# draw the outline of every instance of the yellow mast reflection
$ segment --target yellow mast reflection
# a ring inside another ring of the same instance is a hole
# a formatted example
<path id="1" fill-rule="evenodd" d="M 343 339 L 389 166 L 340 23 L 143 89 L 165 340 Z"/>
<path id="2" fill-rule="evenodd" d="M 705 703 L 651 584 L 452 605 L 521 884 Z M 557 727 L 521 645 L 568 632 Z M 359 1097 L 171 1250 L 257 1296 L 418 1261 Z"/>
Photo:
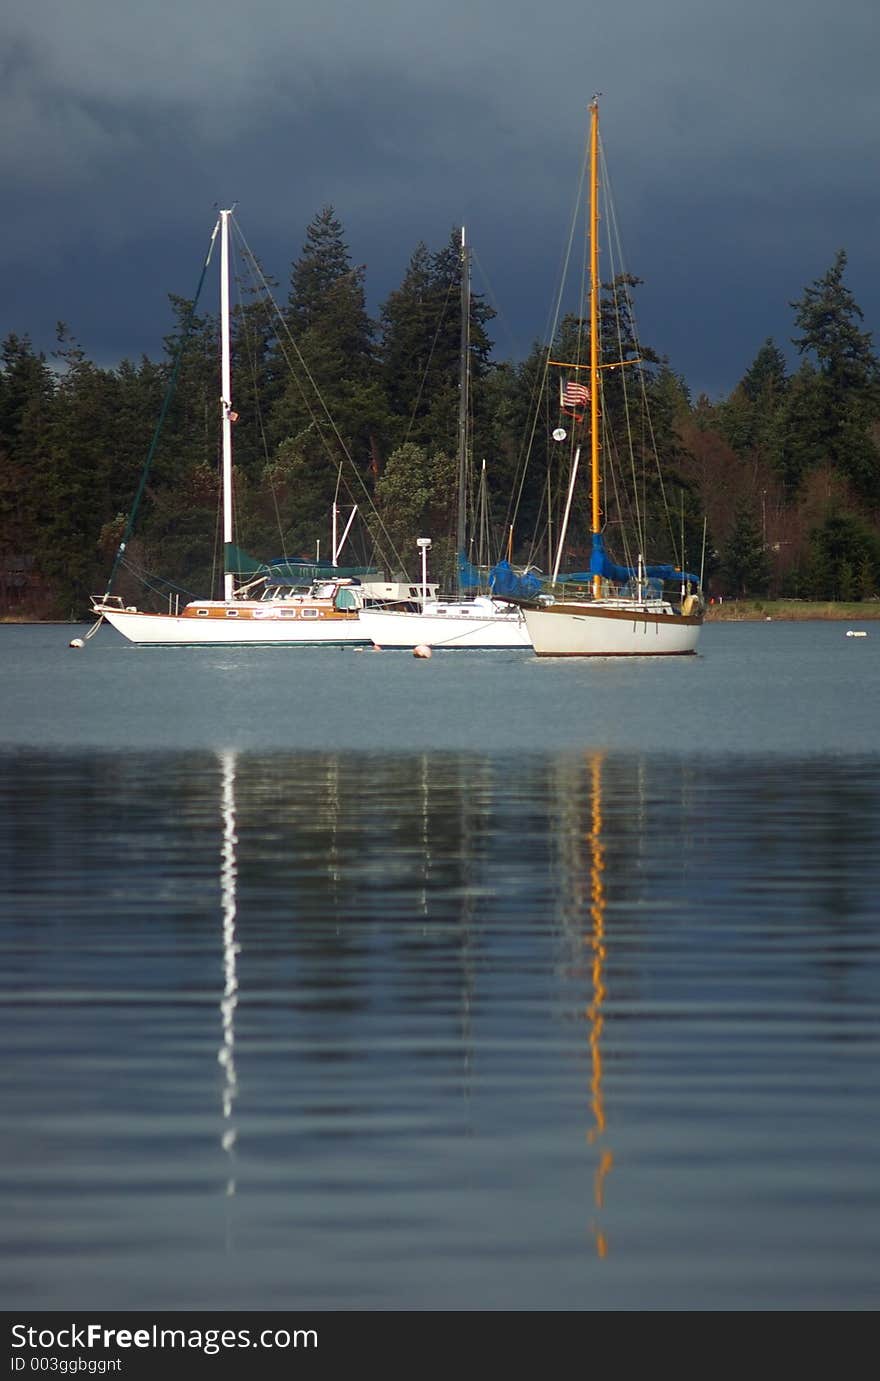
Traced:
<path id="1" fill-rule="evenodd" d="M 606 997 L 605 970 L 607 955 L 605 931 L 606 896 L 604 882 L 605 859 L 602 838 L 602 754 L 594 753 L 590 759 L 590 792 L 591 824 L 589 836 L 590 852 L 590 898 L 591 934 L 584 944 L 589 944 L 592 952 L 592 1000 L 586 1011 L 589 1027 L 589 1041 L 591 1057 L 591 1108 L 594 1121 L 587 1138 L 590 1145 L 598 1145 L 606 1132 L 606 1119 L 603 1087 L 602 1038 L 604 1023 L 603 1005 Z M 594 1179 L 594 1202 L 598 1214 L 604 1207 L 605 1181 L 613 1166 L 613 1152 L 600 1144 L 600 1156 Z M 592 1225 L 597 1254 L 603 1260 L 608 1252 L 608 1240 L 598 1220 Z"/>

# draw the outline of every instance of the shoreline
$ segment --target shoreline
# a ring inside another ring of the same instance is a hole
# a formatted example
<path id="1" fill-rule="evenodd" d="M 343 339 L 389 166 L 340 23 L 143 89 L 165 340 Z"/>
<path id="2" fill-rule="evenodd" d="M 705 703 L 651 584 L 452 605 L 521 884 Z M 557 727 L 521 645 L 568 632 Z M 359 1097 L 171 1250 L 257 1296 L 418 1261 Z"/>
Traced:
<path id="1" fill-rule="evenodd" d="M 731 600 L 710 605 L 705 612 L 705 622 L 764 621 L 845 621 L 856 622 L 880 620 L 880 600 L 857 602 L 808 601 L 794 600 Z"/>
<path id="2" fill-rule="evenodd" d="M 858 602 L 809 601 L 801 600 L 727 599 L 723 604 L 715 603 L 708 606 L 704 616 L 705 622 L 774 621 L 880 621 L 880 600 Z M 0 626 L 18 626 L 77 627 L 94 622 L 93 617 L 66 620 L 0 616 Z"/>

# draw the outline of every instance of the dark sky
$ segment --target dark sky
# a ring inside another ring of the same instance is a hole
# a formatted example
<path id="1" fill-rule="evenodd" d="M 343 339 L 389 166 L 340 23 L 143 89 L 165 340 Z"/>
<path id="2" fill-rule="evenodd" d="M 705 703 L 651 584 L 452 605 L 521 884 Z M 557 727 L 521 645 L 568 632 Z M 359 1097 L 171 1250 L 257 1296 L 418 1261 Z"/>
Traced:
<path id="1" fill-rule="evenodd" d="M 370 310 L 398 285 L 417 242 L 441 248 L 454 225 L 466 224 L 475 255 L 474 286 L 492 301 L 497 357 L 517 358 L 546 333 L 576 191 L 590 96 L 601 91 L 602 132 L 628 269 L 646 281 L 637 301 L 642 338 L 682 373 L 694 391 L 719 396 L 733 388 L 769 335 L 795 363 L 791 301 L 828 269 L 840 247 L 849 255 L 846 278 L 871 330 L 880 330 L 880 181 L 878 171 L 880 21 L 874 0 L 738 0 L 633 0 L 613 5 L 571 0 L 544 6 L 522 0 L 348 0 L 279 4 L 274 0 L 151 0 L 134 10 L 116 0 L 7 0 L 0 26 L 4 230 L 0 242 L 0 333 L 28 333 L 37 346 L 51 351 L 56 320 L 64 318 L 91 358 L 107 366 L 144 353 L 158 359 L 170 320 L 167 293 L 193 294 L 217 205 L 237 204 L 237 219 L 255 253 L 283 285 L 315 212 L 330 203 L 343 223 L 353 262 L 366 264 Z"/>

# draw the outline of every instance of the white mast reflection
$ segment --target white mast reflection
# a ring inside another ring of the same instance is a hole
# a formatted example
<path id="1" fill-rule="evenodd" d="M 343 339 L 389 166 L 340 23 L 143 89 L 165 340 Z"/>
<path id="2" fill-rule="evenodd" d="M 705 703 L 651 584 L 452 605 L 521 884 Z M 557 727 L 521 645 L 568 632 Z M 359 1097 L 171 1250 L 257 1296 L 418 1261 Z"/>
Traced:
<path id="1" fill-rule="evenodd" d="M 225 1194 L 229 1199 L 236 1194 L 235 1153 L 237 1130 L 234 1119 L 234 1105 L 238 1090 L 235 1062 L 235 1036 L 234 1019 L 238 1001 L 237 959 L 240 949 L 236 935 L 237 891 L 237 843 L 235 801 L 235 753 L 225 752 L 220 755 L 222 774 L 222 807 L 223 829 L 220 878 L 223 923 L 222 932 L 224 974 L 224 990 L 220 1005 L 222 1028 L 222 1039 L 218 1054 L 218 1061 L 224 1072 L 222 1099 L 223 1126 L 220 1145 L 228 1159 L 229 1171 Z"/>

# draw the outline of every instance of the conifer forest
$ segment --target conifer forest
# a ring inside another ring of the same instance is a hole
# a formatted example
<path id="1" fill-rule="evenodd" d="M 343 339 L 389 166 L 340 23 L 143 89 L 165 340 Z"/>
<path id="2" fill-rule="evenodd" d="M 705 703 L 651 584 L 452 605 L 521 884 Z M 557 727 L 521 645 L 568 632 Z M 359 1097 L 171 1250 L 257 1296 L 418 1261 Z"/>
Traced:
<path id="1" fill-rule="evenodd" d="M 271 284 L 270 308 L 256 285 L 265 281 L 256 260 L 238 280 L 232 329 L 236 546 L 261 561 L 330 559 L 333 509 L 340 532 L 357 506 L 339 562 L 419 578 L 419 536 L 431 537 L 431 576 L 445 585 L 454 571 L 462 434 L 459 407 L 462 357 L 461 252 L 457 230 L 436 248 L 417 245 L 400 284 L 370 317 L 365 270 L 353 261 L 342 222 L 328 206 L 315 215 L 285 285 Z M 170 297 L 168 334 L 157 356 L 98 368 L 64 323 L 49 356 L 32 346 L 26 323 L 3 341 L 0 363 L 0 618 L 84 620 L 92 594 L 103 591 L 123 534 L 129 534 L 115 590 L 143 603 L 145 586 L 160 609 L 172 591 L 190 597 L 218 590 L 221 573 L 218 319 L 200 303 Z M 846 283 L 847 254 L 841 249 L 827 271 L 790 304 L 792 370 L 778 341 L 758 341 L 729 397 L 694 396 L 659 340 L 639 342 L 653 437 L 663 461 L 663 493 L 689 569 L 702 568 L 707 594 L 854 601 L 876 598 L 880 589 L 880 369 L 862 313 Z M 581 323 L 566 316 L 553 342 L 537 342 L 521 361 L 498 360 L 491 335 L 495 312 L 481 293 L 470 294 L 468 331 L 467 503 L 470 559 L 480 564 L 506 557 L 519 567 L 548 572 L 568 480 L 552 435 L 559 422 L 559 383 L 546 369 L 549 350 L 560 352 Z M 575 496 L 566 533 L 565 561 L 589 563 L 588 495 Z M 659 501 L 655 482 L 647 480 L 645 507 Z M 638 278 L 626 285 L 638 304 Z"/>

